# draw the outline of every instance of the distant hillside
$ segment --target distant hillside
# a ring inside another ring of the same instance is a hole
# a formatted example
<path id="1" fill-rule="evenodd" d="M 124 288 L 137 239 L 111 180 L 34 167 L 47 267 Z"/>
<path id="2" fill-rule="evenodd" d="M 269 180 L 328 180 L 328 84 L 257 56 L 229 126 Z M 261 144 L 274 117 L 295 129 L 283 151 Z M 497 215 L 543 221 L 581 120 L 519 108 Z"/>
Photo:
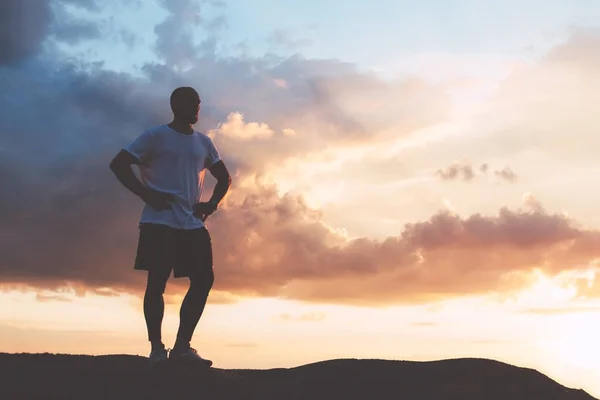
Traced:
<path id="1" fill-rule="evenodd" d="M 584 391 L 566 388 L 535 370 L 521 368 L 492 360 L 478 359 L 457 359 L 427 362 L 346 359 L 325 361 L 288 369 L 252 370 L 227 370 L 214 368 L 206 371 L 186 369 L 171 365 L 161 370 L 150 370 L 144 357 L 123 355 L 92 356 L 78 355 L 27 354 L 12 354 L 0 353 L 0 399 L 12 400 L 23 399 L 127 399 L 238 399 L 327 400 L 344 399 L 475 400 L 595 400 Z"/>

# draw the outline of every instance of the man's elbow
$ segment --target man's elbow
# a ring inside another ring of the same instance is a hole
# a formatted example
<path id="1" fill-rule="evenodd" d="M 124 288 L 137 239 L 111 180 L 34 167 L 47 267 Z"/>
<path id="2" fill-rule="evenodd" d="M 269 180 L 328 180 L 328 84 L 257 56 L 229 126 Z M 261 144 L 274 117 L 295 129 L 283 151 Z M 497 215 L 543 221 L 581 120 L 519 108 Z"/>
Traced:
<path id="1" fill-rule="evenodd" d="M 219 170 L 217 174 L 215 174 L 215 178 L 217 179 L 217 183 L 221 186 L 225 186 L 229 188 L 231 186 L 232 180 L 231 176 L 229 172 L 226 168 L 221 168 L 223 169 Z"/>
<path id="2" fill-rule="evenodd" d="M 109 169 L 115 174 L 118 169 L 118 164 L 115 158 L 113 158 L 109 164 Z"/>
<path id="3" fill-rule="evenodd" d="M 112 172 L 116 175 L 119 175 L 124 168 L 124 165 L 122 161 L 117 158 L 119 157 L 115 157 L 109 164 L 109 167 Z"/>
<path id="4" fill-rule="evenodd" d="M 230 174 L 228 173 L 223 175 L 218 180 L 218 182 L 221 182 L 221 184 L 227 186 L 228 188 L 230 187 L 232 183 L 232 179 Z"/>
<path id="5" fill-rule="evenodd" d="M 137 159 L 128 153 L 122 150 L 113 158 L 109 164 L 109 167 L 113 173 L 118 174 L 126 170 L 132 166 L 130 165 L 137 163 Z"/>
<path id="6" fill-rule="evenodd" d="M 118 168 L 117 163 L 115 158 L 113 158 L 109 164 L 109 169 L 113 172 L 115 172 Z"/>

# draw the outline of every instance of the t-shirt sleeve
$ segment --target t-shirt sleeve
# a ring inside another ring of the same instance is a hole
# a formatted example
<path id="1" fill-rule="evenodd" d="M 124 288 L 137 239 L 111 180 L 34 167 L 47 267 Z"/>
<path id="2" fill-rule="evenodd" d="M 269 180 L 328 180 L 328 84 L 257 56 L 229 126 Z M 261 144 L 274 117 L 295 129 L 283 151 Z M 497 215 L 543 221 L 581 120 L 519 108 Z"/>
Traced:
<path id="1" fill-rule="evenodd" d="M 149 158 L 149 156 L 152 150 L 153 141 L 153 137 L 150 130 L 146 130 L 141 134 L 134 140 L 129 144 L 123 148 L 134 156 L 142 163 Z"/>
<path id="2" fill-rule="evenodd" d="M 208 142 L 207 140 L 208 145 L 208 149 L 206 162 L 205 164 L 206 168 L 210 168 L 212 166 L 217 162 L 221 160 L 220 154 L 219 153 L 213 141 L 208 136 Z"/>

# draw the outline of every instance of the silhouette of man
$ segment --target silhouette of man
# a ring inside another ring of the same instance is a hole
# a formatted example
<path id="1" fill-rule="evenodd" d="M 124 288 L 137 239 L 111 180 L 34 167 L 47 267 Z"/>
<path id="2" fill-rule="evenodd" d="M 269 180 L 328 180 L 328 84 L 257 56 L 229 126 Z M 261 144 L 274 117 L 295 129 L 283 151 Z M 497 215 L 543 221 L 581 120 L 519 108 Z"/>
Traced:
<path id="1" fill-rule="evenodd" d="M 139 234 L 134 269 L 148 271 L 143 308 L 151 348 L 149 359 L 152 366 L 169 359 L 194 362 L 210 367 L 213 361 L 202 358 L 190 345 L 193 333 L 204 310 L 208 295 L 214 282 L 211 238 L 204 222 L 215 210 L 231 186 L 231 177 L 214 144 L 208 136 L 193 129 L 192 125 L 197 123 L 201 100 L 197 92 L 192 87 L 179 87 L 172 92 L 170 100 L 173 118 L 170 123 L 153 127 L 145 131 L 116 155 L 110 164 L 111 169 L 122 184 L 145 202 L 139 225 Z M 161 339 L 161 329 L 164 312 L 163 295 L 172 270 L 175 278 L 188 277 L 190 284 L 180 308 L 180 323 L 174 348 L 168 353 Z M 209 202 L 200 202 L 206 168 L 218 180 Z M 139 168 L 141 181 L 137 178 L 132 169 L 134 163 Z"/>

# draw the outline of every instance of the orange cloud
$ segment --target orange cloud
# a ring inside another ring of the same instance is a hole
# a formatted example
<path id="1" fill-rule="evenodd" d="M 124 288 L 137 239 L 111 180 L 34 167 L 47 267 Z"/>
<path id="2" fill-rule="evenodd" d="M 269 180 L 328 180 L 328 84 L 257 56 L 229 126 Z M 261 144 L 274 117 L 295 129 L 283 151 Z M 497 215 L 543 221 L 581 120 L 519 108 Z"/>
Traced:
<path id="1" fill-rule="evenodd" d="M 501 209 L 496 216 L 472 215 L 464 218 L 448 212 L 437 213 L 428 220 L 405 225 L 401 234 L 380 241 L 364 238 L 349 240 L 321 222 L 317 213 L 306 206 L 299 197 L 290 196 L 278 197 L 275 189 L 257 186 L 243 194 L 239 192 L 230 198 L 225 211 L 214 217 L 209 228 L 214 232 L 216 253 L 216 286 L 221 290 L 249 295 L 272 296 L 311 301 L 363 304 L 368 303 L 396 303 L 433 300 L 444 297 L 509 291 L 529 285 L 533 269 L 540 269 L 550 276 L 587 265 L 600 255 L 600 235 L 597 231 L 586 229 L 562 214 L 551 214 L 538 207 L 530 207 L 531 199 L 522 210 Z"/>
<path id="2" fill-rule="evenodd" d="M 322 313 L 311 312 L 302 314 L 296 316 L 286 313 L 278 315 L 275 319 L 285 321 L 308 322 L 318 322 L 322 321 L 327 317 Z"/>
<path id="3" fill-rule="evenodd" d="M 254 122 L 244 123 L 244 118 L 242 114 L 238 112 L 236 112 L 229 115 L 226 122 L 222 123 L 217 129 L 211 132 L 213 136 L 217 133 L 241 139 L 241 140 L 262 139 L 268 138 L 274 135 L 275 133 L 267 124 Z"/>
<path id="4" fill-rule="evenodd" d="M 416 322 L 411 324 L 412 327 L 434 327 L 439 326 L 439 324 L 434 322 L 422 321 L 424 322 Z"/>
<path id="5" fill-rule="evenodd" d="M 600 307 L 590 307 L 575 306 L 571 307 L 551 308 L 532 308 L 526 309 L 521 311 L 522 313 L 543 315 L 550 316 L 570 314 L 579 313 L 596 313 L 600 312 Z"/>
<path id="6" fill-rule="evenodd" d="M 270 296 L 308 301 L 355 304 L 383 304 L 424 302 L 452 296 L 508 292 L 527 286 L 532 280 L 530 273 L 536 268 L 551 276 L 588 266 L 600 256 L 600 232 L 585 228 L 563 214 L 548 213 L 530 194 L 524 197 L 524 209 L 512 210 L 502 208 L 496 216 L 476 214 L 464 217 L 446 211 L 437 213 L 427 220 L 406 224 L 400 234 L 377 241 L 366 237 L 349 240 L 345 235 L 323 223 L 319 212 L 308 207 L 299 196 L 278 194 L 277 187 L 249 181 L 231 193 L 223 207 L 208 220 L 215 250 L 215 302 L 229 302 L 237 299 L 224 293 L 240 296 Z M 16 284 L 49 289 L 63 287 L 67 281 L 79 294 L 91 289 L 98 293 L 110 294 L 121 291 L 139 294 L 143 289 L 143 277 L 131 268 L 135 247 L 134 221 L 114 223 L 113 232 L 129 232 L 120 236 L 122 252 L 104 251 L 115 244 L 99 233 L 96 242 L 73 248 L 65 255 L 63 248 L 47 247 L 41 254 L 45 260 L 88 260 L 84 268 L 48 269 L 39 257 L 37 267 L 3 279 L 3 284 Z M 187 280 L 174 280 L 170 285 L 184 290 Z"/>

